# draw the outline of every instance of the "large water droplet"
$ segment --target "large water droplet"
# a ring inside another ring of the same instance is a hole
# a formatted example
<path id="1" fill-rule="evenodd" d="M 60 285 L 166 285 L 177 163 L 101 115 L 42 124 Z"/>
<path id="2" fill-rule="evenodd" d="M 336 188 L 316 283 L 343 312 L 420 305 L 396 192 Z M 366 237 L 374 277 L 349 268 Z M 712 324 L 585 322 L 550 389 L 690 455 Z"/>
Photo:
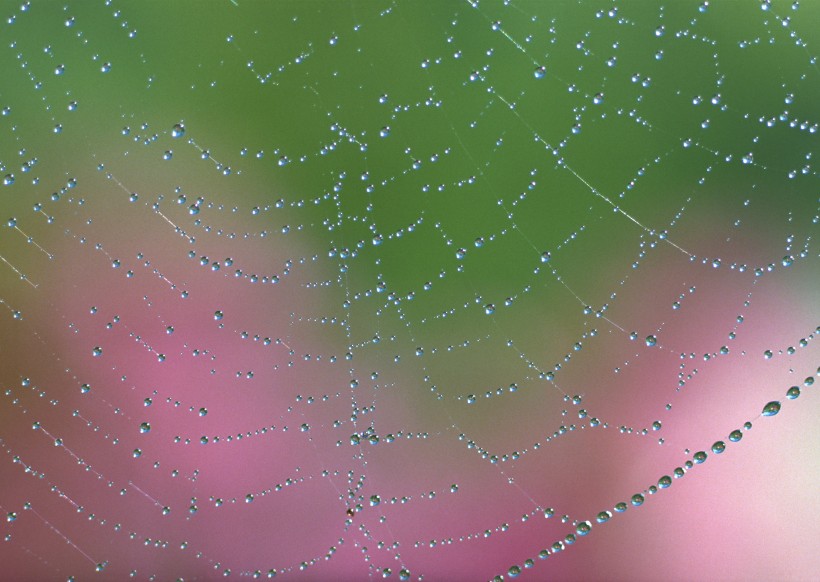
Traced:
<path id="1" fill-rule="evenodd" d="M 762 411 L 762 416 L 774 416 L 780 411 L 781 405 L 779 401 L 771 401 L 765 405 Z"/>
<path id="2" fill-rule="evenodd" d="M 171 134 L 173 138 L 179 138 L 185 135 L 185 129 L 184 124 L 178 123 L 173 126 Z"/>

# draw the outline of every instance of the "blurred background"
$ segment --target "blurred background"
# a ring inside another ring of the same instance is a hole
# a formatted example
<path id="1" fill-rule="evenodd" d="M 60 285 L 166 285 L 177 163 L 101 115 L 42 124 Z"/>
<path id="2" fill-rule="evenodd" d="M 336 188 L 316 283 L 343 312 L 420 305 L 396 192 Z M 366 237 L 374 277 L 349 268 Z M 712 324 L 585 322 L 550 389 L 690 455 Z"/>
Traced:
<path id="1" fill-rule="evenodd" d="M 820 5 L 810 2 L 283 1 L 121 1 L 1 2 L 0 97 L 0 441 L 1 579 L 6 580 L 205 580 L 225 577 L 352 581 L 381 578 L 404 580 L 810 580 L 817 571 L 818 444 L 819 299 L 817 168 L 820 75 L 815 58 Z"/>

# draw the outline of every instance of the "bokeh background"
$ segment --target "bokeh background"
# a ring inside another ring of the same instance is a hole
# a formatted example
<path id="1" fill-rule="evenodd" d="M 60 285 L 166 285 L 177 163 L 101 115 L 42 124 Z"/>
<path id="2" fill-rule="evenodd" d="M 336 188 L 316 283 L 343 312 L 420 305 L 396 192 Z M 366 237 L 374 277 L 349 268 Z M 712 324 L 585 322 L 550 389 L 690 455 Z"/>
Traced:
<path id="1" fill-rule="evenodd" d="M 350 581 L 380 578 L 422 580 L 735 580 L 812 579 L 818 570 L 818 436 L 818 197 L 817 2 L 702 2 L 207 1 L 1 2 L 0 185 L 0 510 L 0 580 L 275 578 Z M 783 404 L 777 416 L 760 416 L 771 400 Z"/>

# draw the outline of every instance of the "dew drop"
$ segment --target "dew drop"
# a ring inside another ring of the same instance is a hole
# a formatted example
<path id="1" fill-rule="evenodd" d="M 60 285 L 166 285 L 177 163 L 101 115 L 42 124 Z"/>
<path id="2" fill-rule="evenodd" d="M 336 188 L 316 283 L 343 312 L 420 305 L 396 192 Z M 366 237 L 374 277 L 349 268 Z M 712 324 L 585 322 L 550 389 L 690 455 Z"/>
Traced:
<path id="1" fill-rule="evenodd" d="M 782 404 L 778 401 L 771 401 L 765 405 L 762 411 L 762 416 L 772 416 L 776 415 L 780 410 Z"/>

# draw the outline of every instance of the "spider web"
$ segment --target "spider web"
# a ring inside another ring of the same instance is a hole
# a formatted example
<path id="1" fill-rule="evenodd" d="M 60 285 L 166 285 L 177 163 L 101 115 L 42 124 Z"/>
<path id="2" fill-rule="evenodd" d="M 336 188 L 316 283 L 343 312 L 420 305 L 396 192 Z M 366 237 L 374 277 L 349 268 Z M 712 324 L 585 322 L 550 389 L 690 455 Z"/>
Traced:
<path id="1" fill-rule="evenodd" d="M 0 234 L 0 385 L 0 508 L 6 517 L 0 553 L 6 579 L 210 579 L 224 576 L 307 580 L 645 579 L 812 577 L 817 526 L 804 516 L 818 506 L 814 378 L 818 373 L 817 147 L 820 79 L 813 36 L 820 14 L 814 3 L 360 2 L 159 4 L 109 1 L 4 5 L 0 134 L 0 203 L 8 218 Z M 768 534 L 801 520 L 796 538 Z"/>

